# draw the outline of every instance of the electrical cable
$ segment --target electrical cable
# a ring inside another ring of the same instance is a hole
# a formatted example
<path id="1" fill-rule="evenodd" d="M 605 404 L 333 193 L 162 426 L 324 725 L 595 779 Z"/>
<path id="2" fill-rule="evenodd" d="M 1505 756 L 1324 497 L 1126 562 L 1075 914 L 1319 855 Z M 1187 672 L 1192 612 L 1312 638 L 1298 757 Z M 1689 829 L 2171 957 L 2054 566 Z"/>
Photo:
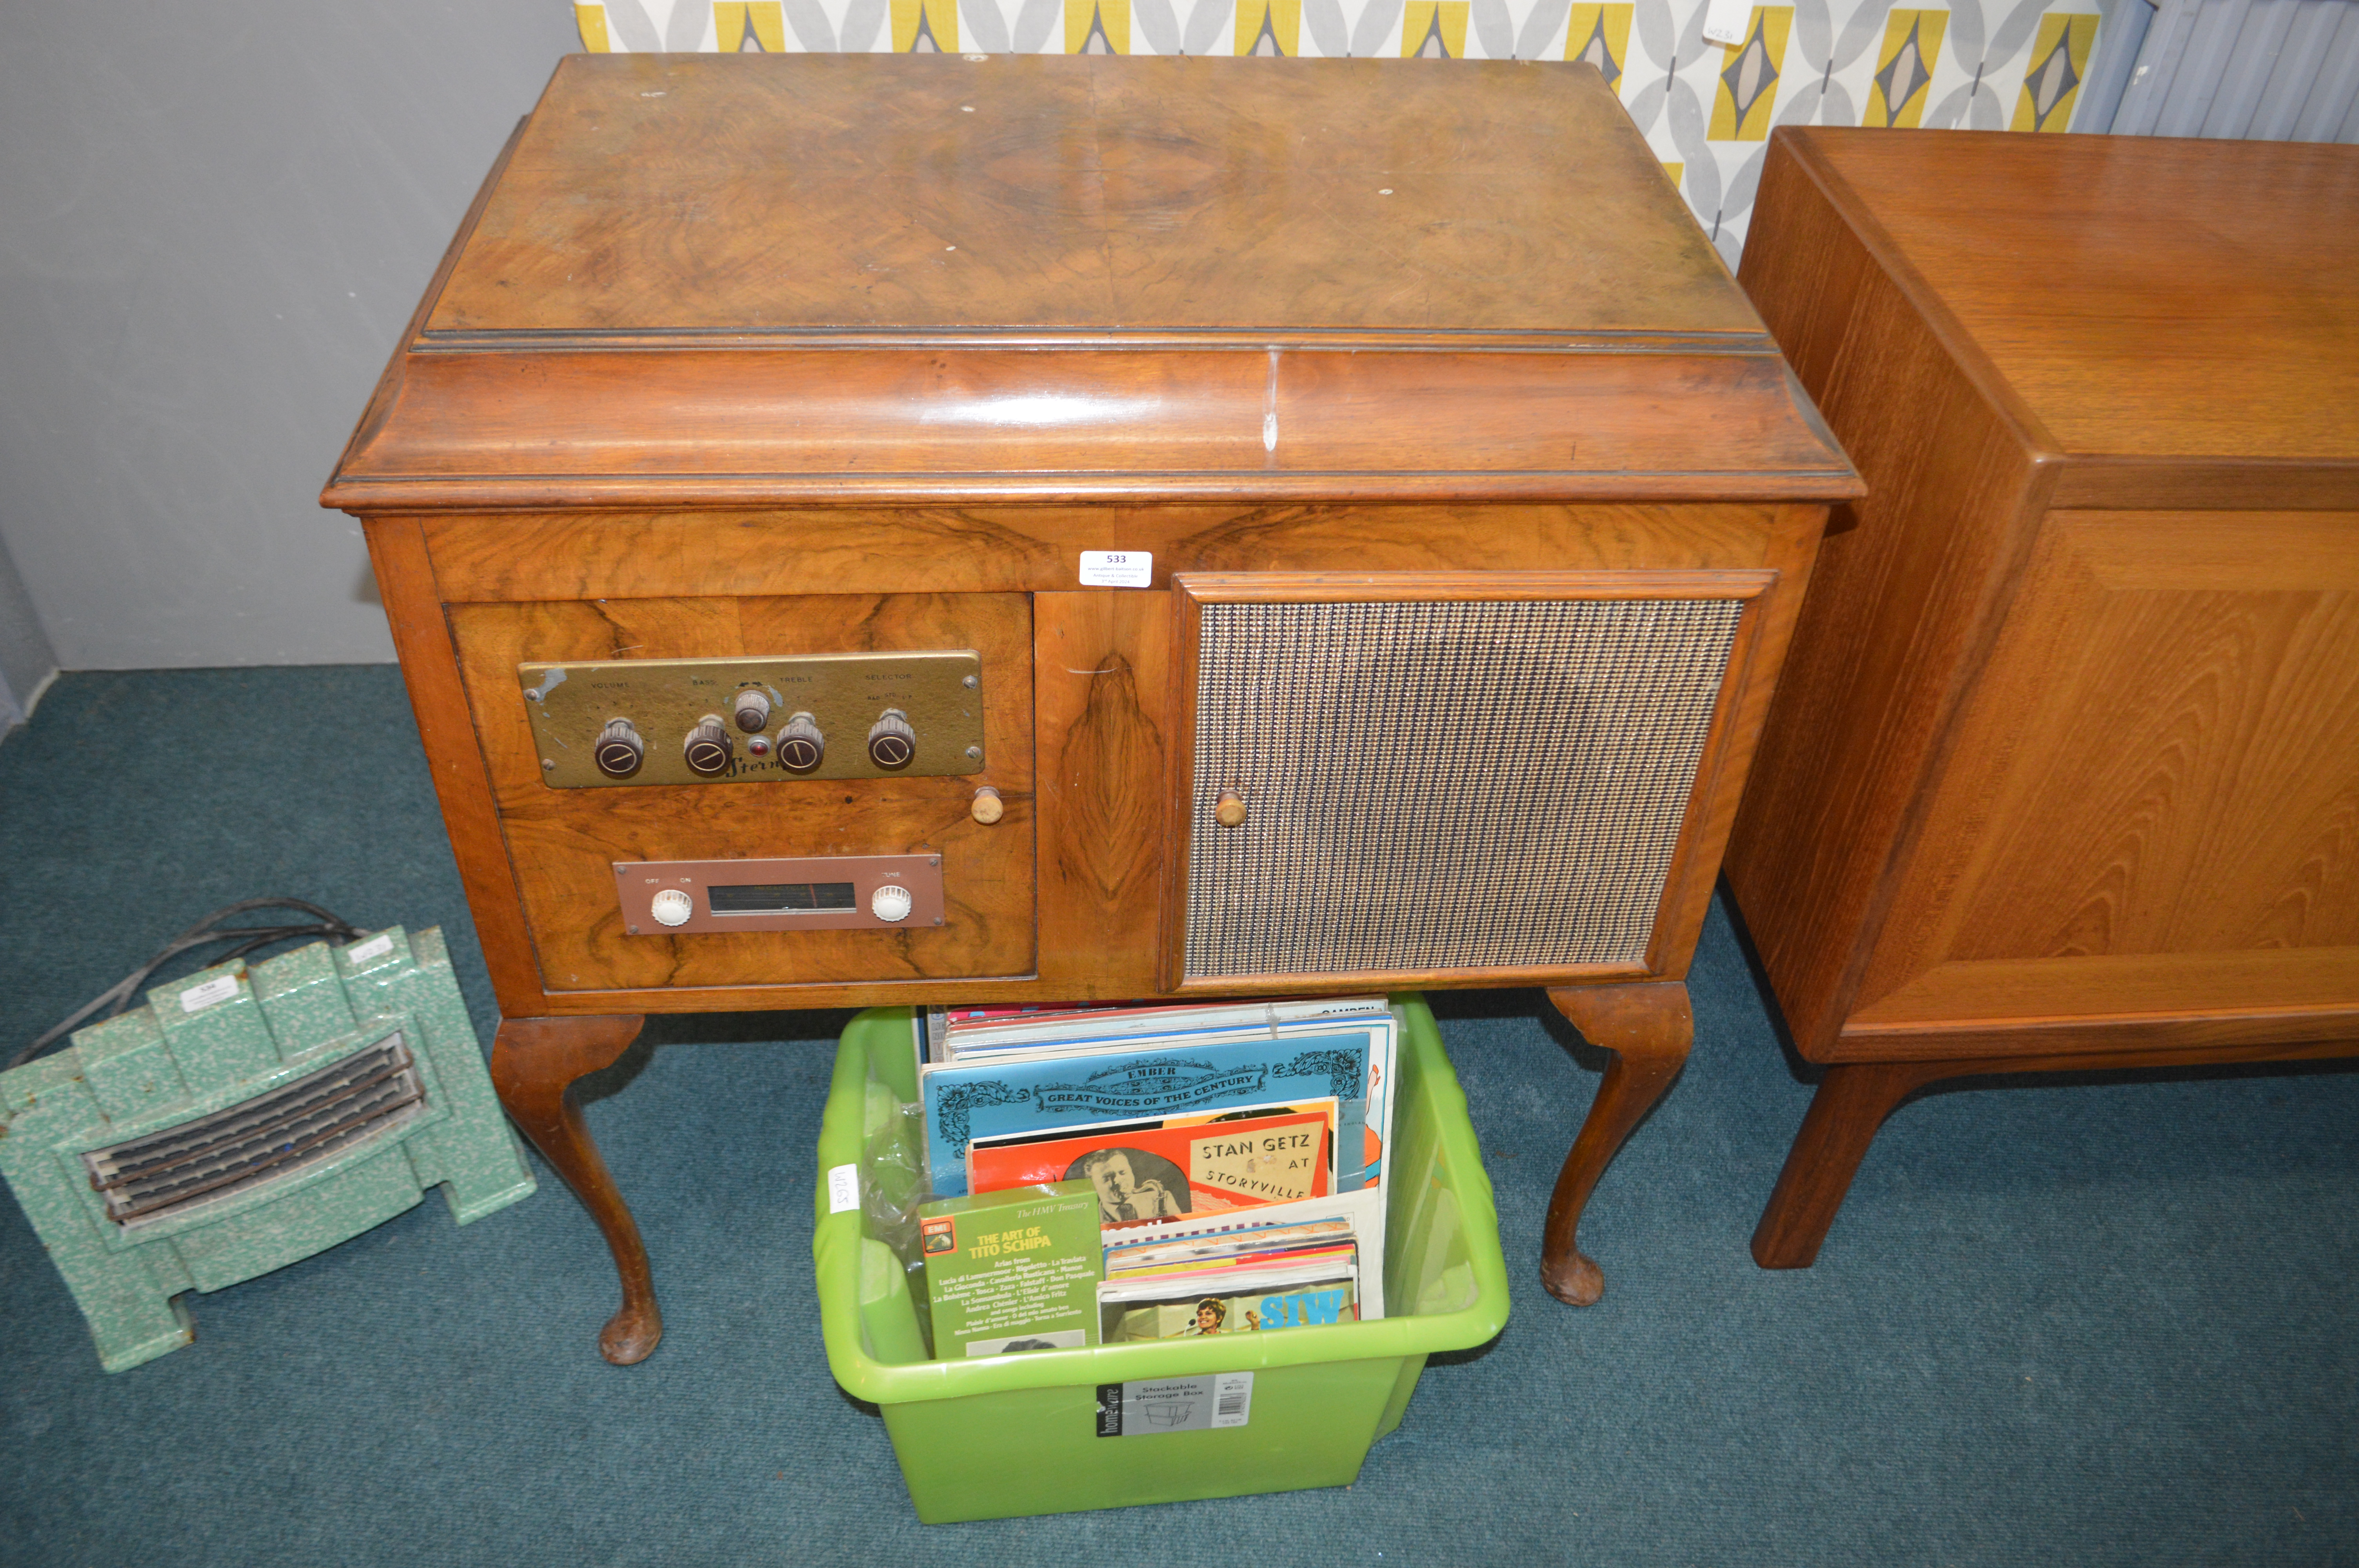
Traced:
<path id="1" fill-rule="evenodd" d="M 145 964 L 58 1023 L 8 1060 L 4 1070 L 12 1069 L 34 1059 L 102 1010 L 108 1020 L 125 1011 L 155 972 L 175 957 L 192 949 L 221 942 L 234 943 L 229 950 L 209 959 L 204 967 L 212 967 L 277 943 L 310 937 L 324 937 L 341 945 L 360 936 L 360 930 L 330 911 L 302 900 L 288 897 L 261 897 L 244 900 L 213 912 L 169 941 Z M 298 910 L 317 917 L 317 924 L 222 926 L 219 923 L 234 915 L 265 908 Z"/>

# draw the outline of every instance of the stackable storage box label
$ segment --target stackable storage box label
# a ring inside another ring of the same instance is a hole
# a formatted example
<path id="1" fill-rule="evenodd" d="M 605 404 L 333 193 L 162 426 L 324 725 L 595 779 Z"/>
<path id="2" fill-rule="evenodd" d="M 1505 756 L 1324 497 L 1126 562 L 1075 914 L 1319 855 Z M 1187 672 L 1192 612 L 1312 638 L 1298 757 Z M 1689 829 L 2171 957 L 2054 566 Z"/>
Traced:
<path id="1" fill-rule="evenodd" d="M 71 1048 L 0 1075 L 0 1169 L 74 1295 L 108 1371 L 122 1371 L 190 1342 L 193 1329 L 179 1295 L 234 1284 L 330 1248 L 416 1205 L 428 1186 L 440 1185 L 462 1225 L 528 1195 L 536 1185 L 497 1102 L 439 931 L 390 928 L 338 949 L 318 943 L 249 968 L 241 959 L 149 990 L 147 1006 L 76 1033 Z"/>
<path id="2" fill-rule="evenodd" d="M 859 1208 L 833 1212 L 828 1172 L 861 1162 L 871 1072 L 905 1102 L 917 1095 L 908 1010 L 864 1011 L 843 1032 L 821 1134 L 814 1249 L 823 1332 L 831 1369 L 846 1392 L 879 1406 L 919 1519 L 931 1524 L 1352 1484 L 1372 1444 L 1398 1426 L 1429 1354 L 1483 1345 L 1505 1326 L 1509 1297 L 1491 1187 L 1458 1085 L 1427 1005 L 1412 998 L 1397 1063 L 1384 1275 L 1391 1316 L 1367 1323 L 952 1360 L 929 1359 L 905 1270 L 883 1242 L 865 1237 Z M 1100 1435 L 1099 1392 L 1108 1385 L 1252 1373 L 1249 1415 L 1242 1424 L 1111 1438 Z"/>

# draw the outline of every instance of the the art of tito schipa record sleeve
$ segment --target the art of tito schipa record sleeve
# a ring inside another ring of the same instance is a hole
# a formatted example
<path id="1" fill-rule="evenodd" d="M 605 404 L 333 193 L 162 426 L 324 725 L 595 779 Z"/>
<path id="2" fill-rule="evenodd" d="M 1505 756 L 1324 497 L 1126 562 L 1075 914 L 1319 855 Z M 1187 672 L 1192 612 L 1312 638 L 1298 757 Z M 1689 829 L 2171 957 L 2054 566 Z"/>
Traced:
<path id="1" fill-rule="evenodd" d="M 1031 1349 L 1074 1347 L 1101 1342 L 1095 1288 L 1103 1270 L 1098 1199 L 1089 1180 L 1075 1180 L 929 1202 L 919 1207 L 920 1234 L 937 1358 L 954 1358 Z"/>

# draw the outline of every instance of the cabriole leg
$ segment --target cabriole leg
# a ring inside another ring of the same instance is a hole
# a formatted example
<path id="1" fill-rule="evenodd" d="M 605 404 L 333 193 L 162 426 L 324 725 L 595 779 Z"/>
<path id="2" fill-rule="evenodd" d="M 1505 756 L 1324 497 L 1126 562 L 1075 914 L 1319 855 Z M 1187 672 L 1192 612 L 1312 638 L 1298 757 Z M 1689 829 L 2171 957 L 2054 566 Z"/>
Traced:
<path id="1" fill-rule="evenodd" d="M 640 1033 L 645 1019 L 636 1016 L 509 1018 L 499 1024 L 492 1059 L 492 1076 L 503 1105 L 515 1124 L 576 1192 L 605 1237 L 617 1268 L 624 1302 L 599 1336 L 602 1354 L 617 1366 L 637 1363 L 652 1352 L 661 1336 L 663 1325 L 640 1233 L 569 1092 L 576 1080 L 617 1060 Z"/>
<path id="2" fill-rule="evenodd" d="M 1546 1221 L 1541 1270 L 1544 1285 L 1555 1298 L 1572 1305 L 1593 1305 L 1603 1294 L 1603 1271 L 1576 1245 L 1576 1230 L 1584 1205 L 1605 1168 L 1631 1131 L 1677 1076 L 1689 1054 L 1694 1029 L 1685 983 L 1670 981 L 1622 986 L 1551 989 L 1549 999 L 1591 1044 L 1614 1054 L 1555 1184 Z"/>

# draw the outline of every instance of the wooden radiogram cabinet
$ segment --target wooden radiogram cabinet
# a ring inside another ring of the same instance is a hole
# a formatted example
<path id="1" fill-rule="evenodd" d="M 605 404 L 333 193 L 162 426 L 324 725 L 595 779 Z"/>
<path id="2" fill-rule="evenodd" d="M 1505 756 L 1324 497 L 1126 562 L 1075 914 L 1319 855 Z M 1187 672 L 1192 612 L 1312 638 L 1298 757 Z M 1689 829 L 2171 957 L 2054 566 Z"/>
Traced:
<path id="1" fill-rule="evenodd" d="M 1686 967 L 1828 506 L 1861 486 L 1612 94 L 1587 67 L 1174 59 L 572 57 L 494 169 L 322 498 L 362 518 L 502 1011 L 493 1073 L 512 1116 L 583 1197 L 614 1249 L 625 1299 L 601 1342 L 618 1362 L 647 1355 L 661 1329 L 638 1232 L 565 1094 L 660 1011 L 1540 984 L 1591 1040 L 1617 1054 L 1559 1183 L 1543 1271 L 1568 1301 L 1601 1289 L 1573 1232 L 1591 1184 L 1687 1054 Z"/>
<path id="2" fill-rule="evenodd" d="M 2359 1054 L 2359 146 L 2133 137 L 1892 134 L 1808 128 L 1773 140 L 1741 276 L 1872 486 L 1854 527 L 1829 540 L 1729 854 L 1728 879 L 1801 1055 L 1827 1069 L 1753 1242 L 1765 1267 L 1810 1265 L 1884 1116 L 1926 1084 L 1980 1075 L 2317 1057 Z"/>

